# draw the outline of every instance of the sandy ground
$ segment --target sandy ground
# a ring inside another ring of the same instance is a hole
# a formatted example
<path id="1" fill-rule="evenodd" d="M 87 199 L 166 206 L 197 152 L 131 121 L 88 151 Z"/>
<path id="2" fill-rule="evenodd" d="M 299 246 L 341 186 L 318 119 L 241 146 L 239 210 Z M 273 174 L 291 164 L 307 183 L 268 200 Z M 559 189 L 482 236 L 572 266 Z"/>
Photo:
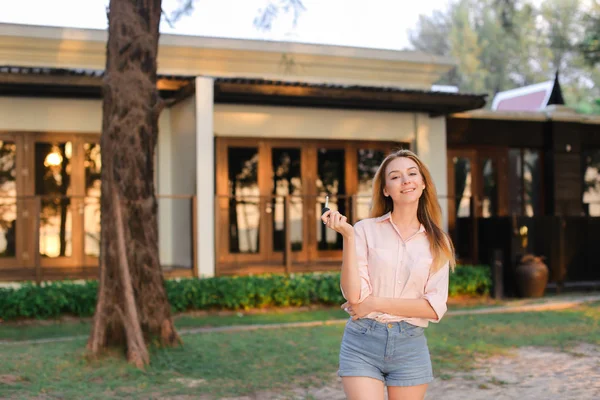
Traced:
<path id="1" fill-rule="evenodd" d="M 528 400 L 554 399 L 575 400 L 600 399 L 600 347 L 582 344 L 566 352 L 551 349 L 526 347 L 515 350 L 508 355 L 498 356 L 477 362 L 478 368 L 467 373 L 457 373 L 447 380 L 437 379 L 429 387 L 426 399 L 461 400 L 465 399 L 474 400 L 484 399 L 505 400 L 511 399 Z M 339 378 L 329 386 L 310 389 L 296 389 L 287 394 L 268 392 L 264 392 L 251 396 L 229 398 L 220 400 L 282 400 L 286 399 L 303 400 L 343 400 L 345 398 Z"/>

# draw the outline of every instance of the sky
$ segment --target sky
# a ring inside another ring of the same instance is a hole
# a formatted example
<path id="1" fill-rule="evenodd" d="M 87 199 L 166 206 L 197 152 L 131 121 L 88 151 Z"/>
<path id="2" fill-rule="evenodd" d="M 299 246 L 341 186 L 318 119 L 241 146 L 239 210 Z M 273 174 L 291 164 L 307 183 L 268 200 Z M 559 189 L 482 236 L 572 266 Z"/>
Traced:
<path id="1" fill-rule="evenodd" d="M 253 21 L 259 10 L 273 0 L 196 0 L 194 13 L 183 17 L 171 28 L 164 20 L 161 24 L 161 32 L 188 35 L 234 38 L 290 41 L 397 50 L 411 48 L 408 31 L 415 28 L 420 14 L 431 14 L 433 10 L 445 10 L 450 0 L 302 0 L 306 10 L 301 15 L 295 28 L 292 14 L 280 15 L 269 32 L 261 32 L 254 27 Z M 109 0 L 28 0 L 24 1 L 0 0 L 0 23 L 9 23 L 101 29 L 107 28 L 106 8 Z M 163 9 L 168 12 L 175 9 L 182 0 L 163 0 Z"/>

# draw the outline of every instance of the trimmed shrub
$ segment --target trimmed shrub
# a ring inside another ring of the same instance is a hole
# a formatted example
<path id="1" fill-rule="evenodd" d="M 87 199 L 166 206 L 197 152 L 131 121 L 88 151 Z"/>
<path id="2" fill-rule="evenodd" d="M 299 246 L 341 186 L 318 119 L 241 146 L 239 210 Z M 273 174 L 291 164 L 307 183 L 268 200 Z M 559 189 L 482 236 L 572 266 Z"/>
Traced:
<path id="1" fill-rule="evenodd" d="M 165 287 L 173 312 L 180 312 L 190 310 L 237 310 L 255 308 L 318 305 L 338 305 L 344 302 L 339 285 L 340 273 L 304 273 L 302 274 L 218 277 L 201 279 L 194 278 L 165 281 Z M 20 318 L 54 318 L 64 315 L 87 317 L 92 316 L 95 311 L 98 281 L 87 281 L 83 284 L 61 281 L 46 283 L 40 286 L 28 283 L 18 288 L 0 288 L 0 319 L 9 320 Z M 463 295 L 488 295 L 491 287 L 490 269 L 486 266 L 458 266 L 450 277 L 449 296 Z"/>

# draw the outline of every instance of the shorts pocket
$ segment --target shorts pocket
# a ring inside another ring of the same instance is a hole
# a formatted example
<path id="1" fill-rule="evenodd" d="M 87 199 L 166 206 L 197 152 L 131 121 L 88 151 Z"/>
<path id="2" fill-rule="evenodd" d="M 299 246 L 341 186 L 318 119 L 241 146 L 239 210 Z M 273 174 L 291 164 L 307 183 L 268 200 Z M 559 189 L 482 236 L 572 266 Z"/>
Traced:
<path id="1" fill-rule="evenodd" d="M 351 319 L 347 322 L 346 326 L 346 330 L 353 333 L 360 334 L 366 334 L 369 328 L 369 326 L 367 322 L 360 319 L 356 320 Z"/>
<path id="2" fill-rule="evenodd" d="M 407 336 L 412 337 L 418 337 L 423 335 L 425 330 L 425 328 L 417 326 L 411 324 L 407 324 L 405 329 L 404 331 Z"/>

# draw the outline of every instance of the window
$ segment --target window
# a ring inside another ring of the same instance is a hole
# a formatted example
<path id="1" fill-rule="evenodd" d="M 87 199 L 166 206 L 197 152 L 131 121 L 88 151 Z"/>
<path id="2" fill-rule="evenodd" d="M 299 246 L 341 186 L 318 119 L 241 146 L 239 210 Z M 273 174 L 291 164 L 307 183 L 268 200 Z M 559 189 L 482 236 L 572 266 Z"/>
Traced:
<path id="1" fill-rule="evenodd" d="M 16 257 L 16 245 L 17 191 L 17 170 L 16 166 L 17 152 L 17 147 L 15 141 L 10 141 L 0 140 L 0 257 Z"/>
<path id="2" fill-rule="evenodd" d="M 530 216 L 529 217 L 542 215 L 542 164 L 540 151 L 531 149 L 521 148 L 514 148 L 509 150 L 509 205 L 511 214 L 521 216 Z"/>
<path id="3" fill-rule="evenodd" d="M 41 256 L 50 258 L 67 257 L 73 255 L 72 242 L 73 211 L 71 205 L 72 188 L 71 181 L 73 142 L 69 141 L 49 142 L 35 142 L 35 194 L 42 197 L 41 207 L 39 241 Z"/>
<path id="4" fill-rule="evenodd" d="M 298 251 L 302 250 L 303 242 L 303 200 L 302 196 L 303 192 L 301 170 L 301 148 L 272 148 L 273 197 L 272 201 L 273 247 L 274 251 L 284 251 L 285 247 L 285 196 L 290 196 L 290 238 L 292 251 Z"/>
<path id="5" fill-rule="evenodd" d="M 600 216 L 600 149 L 589 150 L 583 152 L 583 157 L 583 194 L 582 199 L 587 215 L 596 217 Z"/>
<path id="6" fill-rule="evenodd" d="M 358 148 L 357 153 L 357 170 L 358 178 L 356 202 L 356 220 L 368 218 L 371 206 L 372 188 L 374 176 L 384 159 L 386 154 L 383 150 Z"/>
<path id="7" fill-rule="evenodd" d="M 317 177 L 316 182 L 317 196 L 316 215 L 320 216 L 322 207 L 324 206 L 325 196 L 329 196 L 329 208 L 342 214 L 347 215 L 347 202 L 345 182 L 345 150 L 332 148 L 319 148 L 317 151 Z M 325 227 L 318 217 L 316 221 L 318 248 L 320 250 L 342 250 L 342 237 L 334 231 Z"/>
<path id="8" fill-rule="evenodd" d="M 100 256 L 101 218 L 101 209 L 100 205 L 101 189 L 101 156 L 100 145 L 97 143 L 83 143 L 84 155 L 85 183 L 84 218 L 84 248 L 86 256 L 96 257 Z"/>
<path id="9" fill-rule="evenodd" d="M 454 166 L 453 170 L 454 174 L 454 189 L 456 197 L 451 199 L 451 204 L 453 204 L 454 211 L 457 218 L 467 218 L 471 216 L 471 205 L 472 189 L 471 185 L 472 181 L 471 166 L 471 161 L 469 157 L 459 156 L 454 156 L 452 160 Z"/>
<path id="10" fill-rule="evenodd" d="M 259 253 L 260 203 L 258 180 L 258 148 L 252 147 L 237 148 L 232 146 L 228 150 L 229 190 L 230 196 L 229 219 L 229 240 L 231 253 Z"/>

